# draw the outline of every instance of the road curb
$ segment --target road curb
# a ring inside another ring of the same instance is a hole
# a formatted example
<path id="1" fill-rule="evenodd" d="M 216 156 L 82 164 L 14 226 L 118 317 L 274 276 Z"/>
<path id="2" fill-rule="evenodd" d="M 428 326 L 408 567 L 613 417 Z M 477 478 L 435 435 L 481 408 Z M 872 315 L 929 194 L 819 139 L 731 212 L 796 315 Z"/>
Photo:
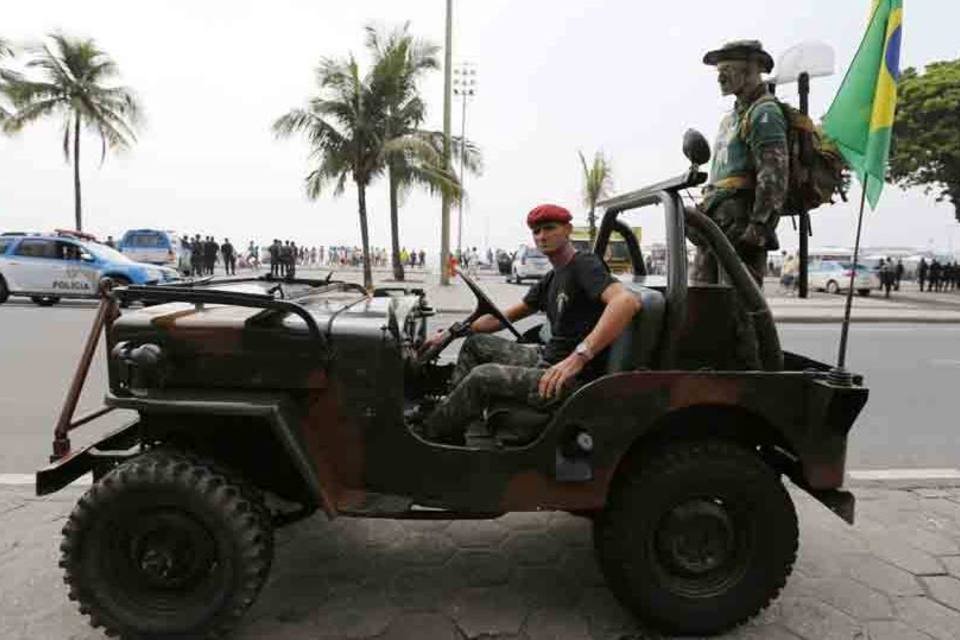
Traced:
<path id="1" fill-rule="evenodd" d="M 851 316 L 851 323 L 860 324 L 881 323 L 891 324 L 960 324 L 960 313 L 954 318 L 941 318 L 924 316 L 908 317 L 894 317 L 890 316 L 870 317 L 863 317 Z M 842 324 L 842 317 L 825 316 L 800 316 L 786 315 L 782 316 L 774 315 L 774 322 L 785 324 Z M 473 312 L 474 308 L 436 308 L 437 314 L 459 314 L 468 315 Z"/>

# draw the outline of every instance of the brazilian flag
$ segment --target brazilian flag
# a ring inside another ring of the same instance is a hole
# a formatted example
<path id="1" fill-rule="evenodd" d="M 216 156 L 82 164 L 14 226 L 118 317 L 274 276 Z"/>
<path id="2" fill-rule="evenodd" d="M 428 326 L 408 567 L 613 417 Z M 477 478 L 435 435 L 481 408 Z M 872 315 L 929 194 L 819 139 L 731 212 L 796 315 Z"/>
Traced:
<path id="1" fill-rule="evenodd" d="M 832 104 L 823 120 L 823 130 L 837 145 L 849 165 L 854 169 L 864 187 L 867 200 L 875 208 L 883 188 L 895 114 L 902 30 L 902 0 L 874 0 L 869 25 L 855 57 Z"/>

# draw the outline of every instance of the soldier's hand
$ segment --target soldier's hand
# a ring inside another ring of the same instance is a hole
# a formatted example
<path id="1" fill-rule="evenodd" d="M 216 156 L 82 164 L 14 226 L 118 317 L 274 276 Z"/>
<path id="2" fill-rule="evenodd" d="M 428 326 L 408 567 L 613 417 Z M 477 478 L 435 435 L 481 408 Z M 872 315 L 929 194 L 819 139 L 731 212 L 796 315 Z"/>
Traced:
<path id="1" fill-rule="evenodd" d="M 418 350 L 418 355 L 421 355 L 446 340 L 448 336 L 448 331 L 445 329 L 440 329 L 432 336 L 426 339 L 420 346 Z"/>
<path id="2" fill-rule="evenodd" d="M 538 390 L 540 397 L 544 399 L 550 399 L 560 394 L 564 386 L 574 378 L 583 369 L 585 362 L 583 358 L 575 354 L 571 354 L 565 359 L 549 368 L 540 379 Z"/>
<path id="3" fill-rule="evenodd" d="M 750 223 L 739 238 L 738 243 L 743 246 L 759 248 L 764 248 L 766 245 L 766 234 L 763 226 L 755 223 Z"/>

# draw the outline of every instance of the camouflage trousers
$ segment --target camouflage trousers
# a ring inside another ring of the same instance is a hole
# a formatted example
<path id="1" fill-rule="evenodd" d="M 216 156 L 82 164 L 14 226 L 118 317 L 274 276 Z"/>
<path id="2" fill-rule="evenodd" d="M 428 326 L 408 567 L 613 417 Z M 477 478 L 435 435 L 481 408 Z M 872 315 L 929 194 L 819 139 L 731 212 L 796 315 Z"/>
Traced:
<path id="1" fill-rule="evenodd" d="M 745 245 L 739 241 L 749 222 L 749 211 L 753 201 L 739 198 L 729 198 L 714 206 L 707 214 L 720 228 L 730 241 L 739 257 L 758 286 L 762 288 L 766 270 L 767 248 Z M 720 282 L 721 272 L 717 259 L 713 252 L 702 242 L 696 242 L 697 250 L 694 262 L 693 281 L 708 284 L 716 284 Z M 776 242 L 775 232 L 768 230 L 768 242 Z"/>
<path id="2" fill-rule="evenodd" d="M 538 387 L 540 379 L 550 365 L 541 359 L 541 346 L 525 345 L 492 335 L 477 334 L 466 338 L 450 381 L 456 387 L 425 421 L 424 436 L 439 441 L 459 440 L 471 422 L 481 417 L 485 409 L 494 401 L 514 401 L 536 408 L 545 408 L 557 402 L 557 397 L 545 401 L 539 396 Z"/>

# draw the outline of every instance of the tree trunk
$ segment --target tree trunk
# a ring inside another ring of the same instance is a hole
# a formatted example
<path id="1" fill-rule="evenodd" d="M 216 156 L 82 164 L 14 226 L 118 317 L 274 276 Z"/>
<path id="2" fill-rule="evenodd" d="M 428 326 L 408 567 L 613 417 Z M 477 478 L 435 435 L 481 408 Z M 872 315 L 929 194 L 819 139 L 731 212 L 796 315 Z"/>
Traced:
<path id="1" fill-rule="evenodd" d="M 588 214 L 589 234 L 589 239 L 591 248 L 595 240 L 597 231 L 596 226 L 595 206 L 592 204 L 590 210 Z"/>
<path id="2" fill-rule="evenodd" d="M 358 196 L 358 206 L 360 222 L 363 260 L 363 284 L 365 289 L 372 291 L 373 287 L 371 265 L 370 261 L 367 217 L 365 195 L 365 186 L 357 182 Z"/>
<path id="3" fill-rule="evenodd" d="M 391 236 L 392 248 L 393 275 L 395 280 L 404 281 L 404 266 L 401 261 L 400 252 L 399 232 L 398 209 L 398 187 L 394 170 L 391 166 L 388 173 L 389 186 L 390 204 Z"/>
<path id="4" fill-rule="evenodd" d="M 79 163 L 80 153 L 79 149 L 80 139 L 81 115 L 78 111 L 75 116 L 74 131 L 74 177 L 75 199 L 75 226 L 77 231 L 82 231 L 81 200 L 81 191 L 80 182 Z"/>

